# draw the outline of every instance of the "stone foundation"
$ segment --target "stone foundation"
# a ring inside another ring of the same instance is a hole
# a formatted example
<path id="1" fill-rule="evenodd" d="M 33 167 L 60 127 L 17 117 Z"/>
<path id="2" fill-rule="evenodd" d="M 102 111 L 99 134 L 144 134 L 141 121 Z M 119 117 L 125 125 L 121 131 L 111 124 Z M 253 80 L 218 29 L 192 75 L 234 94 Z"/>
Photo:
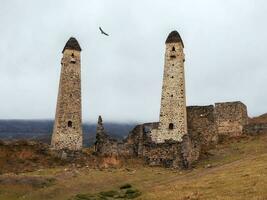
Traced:
<path id="1" fill-rule="evenodd" d="M 96 154 L 100 156 L 113 157 L 121 157 L 142 158 L 148 165 L 153 166 L 159 166 L 175 168 L 187 168 L 191 167 L 194 162 L 198 159 L 200 150 L 200 146 L 196 139 L 192 139 L 188 134 L 183 136 L 183 141 L 181 142 L 176 141 L 172 140 L 168 140 L 163 143 L 156 143 L 152 141 L 151 136 L 151 131 L 158 127 L 158 123 L 149 123 L 138 125 L 133 129 L 125 140 L 119 141 L 109 137 L 105 132 L 102 123 L 98 123 L 97 134 L 97 138 L 96 142 L 95 147 Z"/>

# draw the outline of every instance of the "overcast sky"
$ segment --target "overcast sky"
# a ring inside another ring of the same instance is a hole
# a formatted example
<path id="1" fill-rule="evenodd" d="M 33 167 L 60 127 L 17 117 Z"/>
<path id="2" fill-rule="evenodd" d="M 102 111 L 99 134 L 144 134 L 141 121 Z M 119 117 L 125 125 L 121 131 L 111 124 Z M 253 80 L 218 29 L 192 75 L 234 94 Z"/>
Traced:
<path id="1" fill-rule="evenodd" d="M 170 31 L 177 29 L 184 41 L 186 58 L 185 64 L 187 105 L 207 105 L 219 102 L 240 100 L 247 105 L 250 116 L 254 116 L 267 112 L 267 0 L 136 0 L 132 1 L 120 0 L 23 0 L 0 0 L 0 56 L 0 119 L 14 119 L 54 119 L 60 72 L 61 52 L 67 40 L 72 36 L 76 37 L 82 49 L 82 97 L 83 117 L 84 121 L 95 122 L 100 113 L 106 121 L 118 121 L 123 122 L 132 121 L 139 122 L 158 121 L 159 116 L 161 89 L 164 62 L 165 40 Z M 98 28 L 100 26 L 109 33 L 109 37 L 100 34 Z"/>

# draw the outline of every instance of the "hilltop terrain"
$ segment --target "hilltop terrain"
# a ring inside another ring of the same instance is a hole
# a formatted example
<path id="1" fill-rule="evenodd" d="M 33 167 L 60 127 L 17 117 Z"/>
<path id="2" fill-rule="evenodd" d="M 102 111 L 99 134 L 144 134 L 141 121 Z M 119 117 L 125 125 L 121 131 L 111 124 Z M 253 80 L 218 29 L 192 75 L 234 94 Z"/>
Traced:
<path id="1" fill-rule="evenodd" d="M 249 119 L 249 123 L 267 123 L 267 113 L 263 114 L 259 116 L 252 118 Z"/>
<path id="2" fill-rule="evenodd" d="M 54 155 L 50 152 L 48 144 L 35 141 L 26 140 L 14 141 L 4 141 L 0 142 L 0 200 L 15 200 L 19 199 L 40 200 L 52 199 L 59 200 L 90 200 L 104 199 L 108 200 L 117 199 L 136 199 L 151 200 L 155 199 L 178 200 L 234 199 L 237 200 L 263 200 L 267 198 L 267 192 L 266 188 L 267 182 L 267 134 L 260 134 L 256 135 L 245 135 L 241 137 L 229 139 L 222 142 L 202 156 L 199 162 L 192 167 L 194 168 L 187 170 L 178 170 L 155 167 L 150 167 L 144 164 L 142 160 L 134 159 L 119 160 L 115 157 L 105 158 L 98 158 L 93 155 L 93 149 L 90 147 L 83 150 L 74 160 L 68 161 Z M 267 123 L 267 114 L 250 119 L 250 124 L 256 123 Z M 29 125 L 27 130 L 31 132 L 41 132 L 45 133 L 48 129 L 38 129 L 32 128 L 36 125 Z M 18 127 L 9 129 L 18 131 Z M 50 124 L 50 129 L 52 123 L 43 122 L 43 124 Z M 0 126 L 0 130 L 7 130 Z"/>
<path id="3" fill-rule="evenodd" d="M 126 163 L 121 163 L 115 159 L 105 160 L 101 168 L 94 168 L 87 165 L 83 166 L 73 164 L 55 163 L 53 167 L 47 167 L 44 163 L 40 168 L 30 172 L 2 174 L 0 177 L 0 199 L 10 200 L 13 199 L 52 199 L 81 199 L 93 199 L 88 197 L 100 192 L 113 191 L 119 190 L 119 187 L 127 183 L 130 184 L 142 194 L 136 199 L 146 199 L 150 200 L 157 199 L 175 200 L 222 199 L 266 199 L 267 195 L 266 184 L 267 186 L 267 170 L 266 166 L 267 158 L 267 135 L 263 135 L 254 137 L 248 136 L 219 145 L 214 149 L 208 152 L 192 170 L 175 170 L 160 168 L 152 168 L 143 165 L 141 161 L 135 160 L 130 160 Z M 29 154 L 24 149 L 24 157 Z M 114 167 L 106 168 L 107 164 Z M 2 161 L 3 164 L 3 155 L 1 155 Z M 36 159 L 45 159 L 37 157 Z"/>

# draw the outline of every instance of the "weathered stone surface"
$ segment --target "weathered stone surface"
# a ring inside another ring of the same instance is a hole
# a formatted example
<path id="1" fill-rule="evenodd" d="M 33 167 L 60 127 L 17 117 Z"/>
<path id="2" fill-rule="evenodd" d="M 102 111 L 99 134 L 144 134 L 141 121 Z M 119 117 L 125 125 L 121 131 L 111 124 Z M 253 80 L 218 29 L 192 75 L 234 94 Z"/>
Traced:
<path id="1" fill-rule="evenodd" d="M 97 136 L 96 139 L 96 148 L 95 148 L 97 155 L 103 156 L 114 157 L 121 157 L 142 158 L 148 165 L 155 166 L 159 166 L 175 168 L 188 168 L 198 159 L 200 150 L 200 145 L 199 141 L 195 138 L 193 140 L 190 138 L 190 134 L 184 135 L 182 142 L 171 140 L 167 140 L 163 143 L 157 143 L 153 142 L 150 135 L 152 130 L 158 128 L 158 123 L 147 123 L 145 124 L 137 125 L 130 133 L 126 139 L 122 141 L 119 141 L 111 138 L 105 134 L 101 133 L 96 135 L 101 135 L 101 137 Z"/>
<path id="2" fill-rule="evenodd" d="M 187 107 L 187 117 L 188 131 L 197 137 L 199 137 L 199 140 L 201 145 L 201 149 L 203 152 L 215 146 L 218 142 L 218 136 L 217 125 L 215 119 L 214 106 L 212 105 L 208 105 L 210 106 L 191 106 Z"/>
<path id="3" fill-rule="evenodd" d="M 96 133 L 96 134 L 95 151 L 99 153 L 100 154 L 102 154 L 104 150 L 105 146 L 104 146 L 105 144 L 105 140 L 106 142 L 109 138 L 110 137 L 106 134 L 103 124 L 102 118 L 103 117 L 99 116 L 98 121 Z"/>
<path id="4" fill-rule="evenodd" d="M 189 134 L 187 134 L 183 136 L 183 140 L 181 142 L 172 140 L 167 140 L 163 143 L 159 143 L 149 142 L 145 143 L 143 149 L 143 158 L 148 165 L 153 166 L 161 166 L 169 168 L 191 168 L 194 163 L 198 160 L 200 153 L 200 146 L 197 142 L 195 139 L 195 141 L 190 138 Z"/>
<path id="5" fill-rule="evenodd" d="M 81 122 L 82 124 L 81 111 L 81 78 L 80 55 L 80 50 L 78 42 L 70 39 L 67 43 L 63 51 L 63 57 L 61 63 L 62 65 L 57 104 L 55 121 L 51 144 L 52 148 L 57 150 L 61 149 L 78 150 L 82 149 L 82 129 Z"/>
<path id="6" fill-rule="evenodd" d="M 161 100 L 160 117 L 160 121 L 158 129 L 153 129 L 151 134 L 153 142 L 160 143 L 171 139 L 177 141 L 182 141 L 183 135 L 187 134 L 186 100 L 185 95 L 185 89 L 184 66 L 184 60 L 183 44 L 179 34 L 177 31 L 171 32 L 166 41 L 165 61 L 163 78 L 162 95 Z"/>
<path id="7" fill-rule="evenodd" d="M 125 141 L 120 141 L 113 138 L 108 135 L 105 130 L 104 127 L 103 123 L 102 118 L 103 117 L 99 116 L 98 121 L 95 146 L 95 151 L 97 155 L 104 156 L 114 157 L 121 156 L 127 157 L 128 156 L 133 154 L 129 152 L 131 150 L 130 149 Z"/>
<path id="8" fill-rule="evenodd" d="M 159 124 L 158 122 L 153 122 L 155 123 L 147 123 L 139 125 L 138 125 L 131 131 L 126 140 L 128 144 L 128 145 L 132 150 L 132 155 L 139 157 L 141 157 L 143 156 L 144 144 L 148 142 L 152 142 L 151 139 L 150 134 L 153 129 L 157 129 Z"/>
<path id="9" fill-rule="evenodd" d="M 218 128 L 218 133 L 219 137 L 226 137 L 224 136 L 231 137 L 237 137 L 242 135 L 243 131 L 243 127 L 248 124 L 248 118 L 246 104 L 245 106 L 242 102 L 238 101 L 239 102 L 234 102 L 216 103 L 215 106 L 215 112 L 217 128 Z"/>
<path id="10" fill-rule="evenodd" d="M 121 141 L 114 140 L 105 134 L 97 134 L 102 136 L 101 138 L 97 136 L 97 141 L 103 144 L 98 151 L 99 155 L 123 157 L 138 157 L 144 159 L 147 164 L 153 166 L 161 166 L 175 168 L 190 168 L 199 158 L 201 154 L 206 152 L 210 149 L 215 147 L 218 142 L 218 135 L 219 137 L 218 127 L 222 128 L 224 121 L 229 120 L 231 123 L 224 130 L 228 130 L 230 134 L 232 130 L 239 131 L 247 129 L 245 125 L 247 119 L 246 110 L 243 104 L 239 102 L 228 102 L 225 104 L 220 103 L 220 107 L 216 112 L 213 105 L 205 106 L 191 106 L 187 107 L 187 117 L 188 133 L 183 136 L 181 141 L 177 141 L 170 139 L 160 143 L 153 141 L 153 131 L 158 130 L 159 122 L 149 123 L 138 125 L 133 129 L 125 140 Z M 102 123 L 97 130 L 104 130 Z M 238 127 L 234 126 L 238 123 Z"/>
<path id="11" fill-rule="evenodd" d="M 163 143 L 155 143 L 153 142 L 144 144 L 144 148 L 143 157 L 146 163 L 151 166 L 163 166 L 168 168 L 171 167 L 175 168 L 180 167 L 182 166 L 181 147 L 181 145 L 176 141 L 171 140 L 167 140 Z"/>

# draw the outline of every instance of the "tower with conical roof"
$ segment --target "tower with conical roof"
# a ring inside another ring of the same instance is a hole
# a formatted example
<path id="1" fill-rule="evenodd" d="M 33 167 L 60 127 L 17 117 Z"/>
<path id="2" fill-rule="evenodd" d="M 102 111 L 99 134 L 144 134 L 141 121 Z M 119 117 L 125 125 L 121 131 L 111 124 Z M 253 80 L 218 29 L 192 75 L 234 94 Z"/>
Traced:
<path id="1" fill-rule="evenodd" d="M 80 54 L 81 50 L 80 46 L 78 42 L 75 38 L 71 37 L 67 42 L 62 52 L 63 56 L 61 62 L 61 71 L 59 87 L 55 119 L 51 145 L 52 148 L 58 150 L 63 149 L 76 150 L 80 150 L 82 147 L 82 124 L 81 101 L 81 71 Z"/>
<path id="2" fill-rule="evenodd" d="M 172 31 L 167 38 L 165 43 L 166 45 L 164 70 L 162 90 L 159 126 L 158 129 L 152 130 L 151 136 L 153 141 L 157 143 L 161 143 L 167 140 L 171 139 L 177 141 L 182 141 L 183 135 L 187 134 L 187 125 L 186 104 L 185 87 L 184 64 L 185 58 L 183 50 L 184 47 L 182 39 L 177 31 Z"/>

